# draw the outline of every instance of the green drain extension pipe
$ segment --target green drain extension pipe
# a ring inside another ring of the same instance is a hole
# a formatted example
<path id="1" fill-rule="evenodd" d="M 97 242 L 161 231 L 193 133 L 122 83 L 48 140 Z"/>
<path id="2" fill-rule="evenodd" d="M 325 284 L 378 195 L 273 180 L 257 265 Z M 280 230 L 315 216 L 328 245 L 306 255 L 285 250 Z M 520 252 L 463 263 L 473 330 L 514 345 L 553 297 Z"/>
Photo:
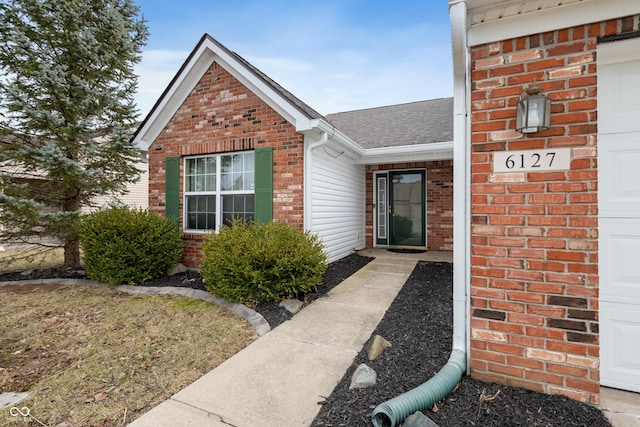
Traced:
<path id="1" fill-rule="evenodd" d="M 453 349 L 447 364 L 441 368 L 439 372 L 426 382 L 419 386 L 407 392 L 392 399 L 382 403 L 375 408 L 372 414 L 372 422 L 375 427 L 394 427 L 410 415 L 417 411 L 429 408 L 449 394 L 460 380 L 464 372 L 466 372 L 466 355 L 464 351 L 457 349 Z"/>

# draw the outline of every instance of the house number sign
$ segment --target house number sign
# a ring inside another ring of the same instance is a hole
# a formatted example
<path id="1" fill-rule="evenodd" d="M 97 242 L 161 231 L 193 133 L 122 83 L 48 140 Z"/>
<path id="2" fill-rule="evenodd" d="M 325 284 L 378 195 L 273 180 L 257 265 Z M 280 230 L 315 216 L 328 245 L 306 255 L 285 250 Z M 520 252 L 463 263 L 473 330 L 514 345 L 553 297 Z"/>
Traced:
<path id="1" fill-rule="evenodd" d="M 566 170 L 570 169 L 571 155 L 571 148 L 558 148 L 556 149 L 530 150 L 516 151 L 502 151 L 493 153 L 493 173 L 516 172 L 544 171 L 559 170 Z"/>

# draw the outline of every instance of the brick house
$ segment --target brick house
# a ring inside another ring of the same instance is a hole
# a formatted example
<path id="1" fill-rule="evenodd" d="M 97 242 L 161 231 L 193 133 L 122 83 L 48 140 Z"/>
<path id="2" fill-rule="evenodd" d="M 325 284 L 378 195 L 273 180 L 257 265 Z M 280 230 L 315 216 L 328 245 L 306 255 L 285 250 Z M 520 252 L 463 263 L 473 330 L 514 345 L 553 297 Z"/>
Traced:
<path id="1" fill-rule="evenodd" d="M 331 262 L 364 247 L 396 247 L 451 251 L 453 242 L 453 187 L 452 98 L 440 99 L 322 116 L 235 53 L 205 33 L 133 137 L 138 146 L 148 150 L 149 178 L 149 208 L 153 211 L 177 218 L 183 231 L 186 245 L 183 263 L 197 267 L 201 259 L 201 244 L 206 233 L 214 231 L 234 217 L 252 218 L 264 222 L 274 219 L 317 233 L 323 242 Z"/>
<path id="2" fill-rule="evenodd" d="M 455 98 L 436 100 L 322 116 L 241 58 L 205 34 L 135 134 L 136 143 L 149 150 L 149 205 L 151 210 L 178 218 L 188 244 L 184 262 L 197 267 L 204 233 L 219 228 L 230 216 L 254 217 L 262 221 L 274 218 L 319 234 L 332 261 L 361 248 L 396 246 L 454 251 L 454 347 L 467 353 L 469 374 L 477 378 L 565 396 L 597 405 L 601 385 L 640 392 L 640 236 L 640 182 L 637 165 L 640 122 L 640 3 L 636 0 L 450 0 Z M 516 131 L 516 109 L 523 92 L 536 85 L 550 101 L 550 128 L 529 134 Z"/>
<path id="3" fill-rule="evenodd" d="M 454 123 L 455 214 L 454 285 L 458 293 L 468 292 L 467 342 L 470 374 L 476 378 L 562 395 L 597 405 L 601 385 L 640 393 L 640 174 L 637 162 L 640 155 L 640 3 L 636 0 L 534 0 L 450 0 L 455 80 Z M 516 131 L 516 106 L 523 92 L 536 84 L 550 100 L 550 127 L 530 134 Z M 559 155 L 565 164 L 550 162 Z"/>

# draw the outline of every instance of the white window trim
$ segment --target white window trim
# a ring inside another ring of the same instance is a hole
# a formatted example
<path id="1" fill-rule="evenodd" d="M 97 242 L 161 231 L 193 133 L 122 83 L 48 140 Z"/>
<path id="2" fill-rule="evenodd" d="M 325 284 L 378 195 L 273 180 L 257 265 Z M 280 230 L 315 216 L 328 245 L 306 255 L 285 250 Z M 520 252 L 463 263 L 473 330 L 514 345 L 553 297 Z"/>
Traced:
<path id="1" fill-rule="evenodd" d="M 222 225 L 222 195 L 230 195 L 255 194 L 255 190 L 221 191 L 221 185 L 222 181 L 221 177 L 222 163 L 221 158 L 227 156 L 251 153 L 256 153 L 252 150 L 246 150 L 246 151 L 215 153 L 200 155 L 187 156 L 183 158 L 183 169 L 184 173 L 183 180 L 183 192 L 182 196 L 183 212 L 183 216 L 182 221 L 184 233 L 193 234 L 197 234 L 218 233 Z M 194 159 L 209 157 L 216 157 L 216 186 L 215 193 L 207 191 L 197 191 L 187 192 L 187 161 Z M 206 196 L 215 195 L 216 207 L 215 229 L 207 229 L 207 230 L 187 228 L 187 196 L 201 196 Z"/>

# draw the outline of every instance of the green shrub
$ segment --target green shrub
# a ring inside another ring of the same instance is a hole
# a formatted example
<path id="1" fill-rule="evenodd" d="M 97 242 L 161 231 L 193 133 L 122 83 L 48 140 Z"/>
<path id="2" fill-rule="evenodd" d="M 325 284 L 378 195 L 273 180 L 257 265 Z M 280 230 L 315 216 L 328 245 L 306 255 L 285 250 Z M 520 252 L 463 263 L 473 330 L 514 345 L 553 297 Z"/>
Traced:
<path id="1" fill-rule="evenodd" d="M 164 275 L 178 262 L 183 248 L 182 235 L 174 220 L 161 217 L 145 210 L 139 210 L 121 206 L 114 206 L 109 208 L 83 216 L 79 221 L 77 231 L 80 241 L 85 269 L 92 279 L 109 284 L 125 284 L 136 285 Z"/>
<path id="2" fill-rule="evenodd" d="M 249 223 L 242 220 L 234 220 L 231 227 L 223 226 L 219 233 L 207 235 L 203 247 L 203 260 L 201 272 L 209 291 L 213 294 L 231 301 L 242 302 L 280 301 L 300 293 L 308 292 L 320 283 L 327 264 L 326 256 L 319 238 L 308 232 L 304 232 L 297 228 L 275 221 L 264 224 Z"/>

